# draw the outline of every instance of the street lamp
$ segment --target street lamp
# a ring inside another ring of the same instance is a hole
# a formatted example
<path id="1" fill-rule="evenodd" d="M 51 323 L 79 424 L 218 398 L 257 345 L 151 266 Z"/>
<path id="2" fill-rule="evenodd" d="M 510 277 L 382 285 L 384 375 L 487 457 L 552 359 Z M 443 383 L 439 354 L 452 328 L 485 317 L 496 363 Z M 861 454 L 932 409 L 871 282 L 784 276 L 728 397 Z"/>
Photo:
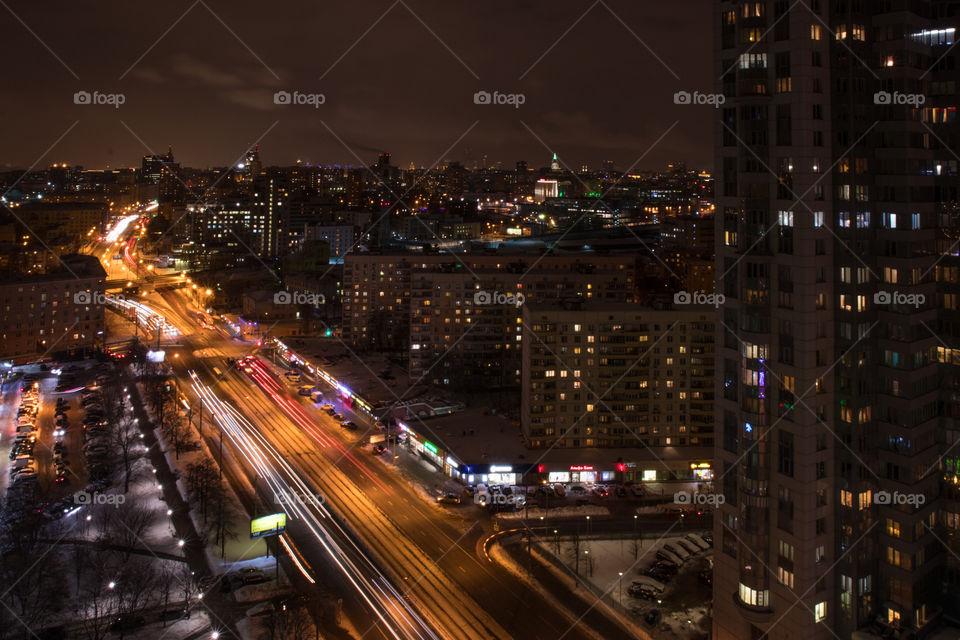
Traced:
<path id="1" fill-rule="evenodd" d="M 619 579 L 619 602 L 622 607 L 622 579 L 623 573 L 621 570 L 619 573 L 618 571 Z"/>

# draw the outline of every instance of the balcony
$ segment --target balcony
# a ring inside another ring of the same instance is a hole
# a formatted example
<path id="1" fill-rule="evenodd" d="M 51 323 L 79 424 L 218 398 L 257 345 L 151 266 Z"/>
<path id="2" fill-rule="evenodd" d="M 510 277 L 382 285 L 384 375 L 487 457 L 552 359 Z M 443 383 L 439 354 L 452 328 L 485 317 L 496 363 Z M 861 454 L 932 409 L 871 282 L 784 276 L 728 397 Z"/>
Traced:
<path id="1" fill-rule="evenodd" d="M 750 622 L 761 623 L 770 622 L 775 611 L 767 607 L 760 607 L 749 605 L 744 602 L 740 599 L 739 594 L 735 592 L 731 595 L 734 602 L 740 610 L 744 618 Z"/>

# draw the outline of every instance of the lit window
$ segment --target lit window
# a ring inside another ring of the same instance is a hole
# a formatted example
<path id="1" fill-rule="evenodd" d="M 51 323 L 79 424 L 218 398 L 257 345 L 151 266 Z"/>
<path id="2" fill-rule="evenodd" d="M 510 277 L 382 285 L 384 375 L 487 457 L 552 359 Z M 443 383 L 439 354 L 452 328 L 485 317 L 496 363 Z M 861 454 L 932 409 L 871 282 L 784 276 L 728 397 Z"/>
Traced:
<path id="1" fill-rule="evenodd" d="M 816 604 L 814 608 L 814 614 L 815 622 L 819 623 L 826 618 L 827 604 L 825 601 Z"/>

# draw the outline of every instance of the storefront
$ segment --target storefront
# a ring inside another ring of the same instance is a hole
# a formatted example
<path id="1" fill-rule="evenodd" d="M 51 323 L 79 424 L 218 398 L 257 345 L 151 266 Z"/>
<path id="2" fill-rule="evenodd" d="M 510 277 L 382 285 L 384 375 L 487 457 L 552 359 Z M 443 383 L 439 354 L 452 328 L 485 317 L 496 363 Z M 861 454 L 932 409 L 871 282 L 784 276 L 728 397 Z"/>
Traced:
<path id="1" fill-rule="evenodd" d="M 468 471 L 464 476 L 466 483 L 471 484 L 500 485 L 517 486 L 523 482 L 523 468 L 510 465 L 473 465 L 468 467 Z"/>
<path id="2" fill-rule="evenodd" d="M 711 462 L 707 461 L 695 461 L 690 463 L 690 468 L 693 480 L 703 482 L 708 482 L 712 481 L 714 476 Z"/>

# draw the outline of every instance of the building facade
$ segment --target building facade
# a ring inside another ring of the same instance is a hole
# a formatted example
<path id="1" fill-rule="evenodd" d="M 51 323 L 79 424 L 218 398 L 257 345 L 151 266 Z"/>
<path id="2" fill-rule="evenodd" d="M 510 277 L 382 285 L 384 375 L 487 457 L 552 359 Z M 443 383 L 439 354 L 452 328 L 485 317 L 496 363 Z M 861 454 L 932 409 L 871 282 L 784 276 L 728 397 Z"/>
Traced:
<path id="1" fill-rule="evenodd" d="M 949 410 L 954 398 L 943 348 L 955 345 L 956 326 L 937 283 L 938 239 L 943 235 L 941 210 L 957 199 L 956 156 L 947 146 L 957 142 L 956 37 L 958 2 L 930 0 L 878 2 L 834 0 L 735 2 L 714 1 L 716 91 L 725 97 L 716 131 L 716 232 L 718 288 L 726 296 L 718 328 L 716 486 L 726 499 L 715 520 L 714 639 L 786 639 L 871 638 L 891 627 L 906 637 L 926 637 L 956 605 L 956 574 L 947 542 L 956 531 L 956 508 L 944 488 L 943 454 L 957 434 Z"/>
<path id="2" fill-rule="evenodd" d="M 19 277 L 0 283 L 0 359 L 21 363 L 37 357 L 83 349 L 102 348 L 104 337 L 104 318 L 106 273 L 95 256 L 61 256 L 61 269 L 43 275 Z"/>
<path id="3" fill-rule="evenodd" d="M 664 480 L 677 470 L 686 479 L 691 462 L 701 463 L 705 452 L 713 447 L 714 366 L 715 308 L 689 305 L 672 308 L 656 308 L 634 303 L 588 301 L 527 304 L 523 308 L 521 427 L 530 448 L 556 449 L 621 448 L 645 450 L 649 455 L 639 457 L 663 463 Z"/>

